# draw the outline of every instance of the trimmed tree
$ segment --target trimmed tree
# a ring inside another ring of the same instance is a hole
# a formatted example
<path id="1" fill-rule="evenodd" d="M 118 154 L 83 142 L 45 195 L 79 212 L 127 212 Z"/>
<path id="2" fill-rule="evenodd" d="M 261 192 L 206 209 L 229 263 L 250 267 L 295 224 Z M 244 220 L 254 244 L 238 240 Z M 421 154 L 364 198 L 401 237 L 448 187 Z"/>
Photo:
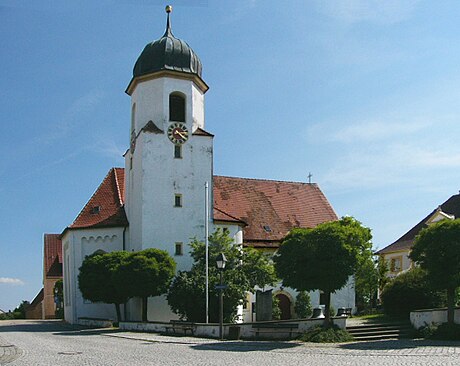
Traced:
<path id="1" fill-rule="evenodd" d="M 360 222 L 350 217 L 345 217 L 340 220 L 321 224 L 312 229 L 294 229 L 286 236 L 274 258 L 276 270 L 284 285 L 302 291 L 322 290 L 325 295 L 325 325 L 330 325 L 330 302 L 331 294 L 345 285 L 352 274 L 356 273 L 360 259 L 372 255 L 371 233 L 369 229 L 362 226 Z"/>
<path id="2" fill-rule="evenodd" d="M 148 303 L 148 298 L 165 294 L 168 290 L 170 284 L 175 272 L 176 264 L 172 257 L 166 251 L 152 248 L 136 252 L 130 253 L 124 259 L 119 267 L 116 275 L 116 279 L 119 285 L 125 289 L 129 298 L 138 297 L 142 298 L 142 321 L 147 321 Z"/>
<path id="3" fill-rule="evenodd" d="M 218 321 L 218 297 L 219 291 L 214 288 L 219 282 L 219 273 L 216 267 L 216 258 L 219 253 L 224 253 L 227 261 L 223 275 L 224 283 L 228 286 L 224 291 L 225 300 L 224 305 L 224 321 L 232 321 L 237 307 L 245 300 L 247 292 L 253 292 L 256 285 L 262 288 L 267 285 L 272 285 L 277 281 L 272 263 L 261 252 L 248 248 L 243 248 L 239 245 L 235 245 L 227 232 L 218 228 L 209 238 L 209 313 L 210 321 Z M 180 271 L 174 279 L 167 296 L 168 302 L 173 312 L 179 315 L 181 319 L 198 322 L 204 322 L 206 317 L 205 278 L 205 244 L 195 239 L 190 243 L 192 256 L 194 263 L 190 271 Z"/>
<path id="4" fill-rule="evenodd" d="M 298 318 L 307 318 L 311 316 L 312 314 L 312 309 L 310 296 L 308 292 L 304 291 L 300 291 L 297 295 L 296 298 L 295 307 L 295 311 L 297 315 Z"/>
<path id="5" fill-rule="evenodd" d="M 454 320 L 455 292 L 457 288 L 460 287 L 460 219 L 454 220 L 444 220 L 433 224 L 421 230 L 416 239 L 409 257 L 427 271 L 427 278 L 434 288 L 441 289 L 446 291 L 448 312 L 448 323 L 453 324 Z"/>
<path id="6" fill-rule="evenodd" d="M 381 294 L 382 303 L 385 314 L 396 317 L 408 317 L 411 311 L 420 309 L 437 307 L 445 304 L 445 297 L 441 293 L 430 288 L 426 273 L 422 268 L 416 267 L 395 277 L 394 280 L 387 284 Z"/>
<path id="7" fill-rule="evenodd" d="M 121 319 L 120 305 L 126 302 L 129 297 L 126 288 L 121 285 L 116 279 L 116 275 L 122 262 L 126 259 L 129 253 L 123 251 L 119 251 L 108 253 L 101 251 L 97 251 L 91 255 L 86 256 L 79 270 L 78 281 L 78 285 L 83 297 L 87 300 L 94 302 L 102 302 L 115 305 L 118 323 Z"/>

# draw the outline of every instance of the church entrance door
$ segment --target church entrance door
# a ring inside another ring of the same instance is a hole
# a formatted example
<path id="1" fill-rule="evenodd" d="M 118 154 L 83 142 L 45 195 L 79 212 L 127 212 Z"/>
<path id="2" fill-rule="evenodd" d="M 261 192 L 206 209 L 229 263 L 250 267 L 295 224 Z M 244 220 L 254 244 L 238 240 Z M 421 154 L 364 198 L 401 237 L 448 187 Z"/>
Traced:
<path id="1" fill-rule="evenodd" d="M 279 301 L 279 306 L 281 313 L 281 320 L 286 320 L 291 319 L 291 302 L 289 298 L 289 297 L 284 294 L 277 294 L 276 296 Z"/>

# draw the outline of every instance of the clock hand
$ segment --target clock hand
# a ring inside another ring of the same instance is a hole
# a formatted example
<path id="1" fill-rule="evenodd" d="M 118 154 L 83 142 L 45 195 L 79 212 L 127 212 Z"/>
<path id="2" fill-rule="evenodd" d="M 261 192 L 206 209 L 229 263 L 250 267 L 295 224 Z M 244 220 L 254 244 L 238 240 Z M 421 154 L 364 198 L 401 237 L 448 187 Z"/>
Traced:
<path id="1" fill-rule="evenodd" d="M 183 130 L 183 132 L 179 131 L 176 131 L 176 132 L 182 139 L 186 139 L 187 135 Z"/>

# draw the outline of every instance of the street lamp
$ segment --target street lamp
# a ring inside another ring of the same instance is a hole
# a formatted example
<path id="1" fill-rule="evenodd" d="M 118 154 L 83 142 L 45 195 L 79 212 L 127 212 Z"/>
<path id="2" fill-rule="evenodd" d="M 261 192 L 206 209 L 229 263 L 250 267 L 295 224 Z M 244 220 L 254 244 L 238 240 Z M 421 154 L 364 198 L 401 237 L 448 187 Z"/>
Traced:
<path id="1" fill-rule="evenodd" d="M 227 260 L 224 254 L 222 253 L 221 253 L 217 256 L 216 261 L 216 265 L 220 275 L 220 285 L 218 286 L 219 290 L 219 337 L 222 341 L 223 339 L 223 291 L 224 287 L 222 279 L 223 271 L 225 267 Z"/>

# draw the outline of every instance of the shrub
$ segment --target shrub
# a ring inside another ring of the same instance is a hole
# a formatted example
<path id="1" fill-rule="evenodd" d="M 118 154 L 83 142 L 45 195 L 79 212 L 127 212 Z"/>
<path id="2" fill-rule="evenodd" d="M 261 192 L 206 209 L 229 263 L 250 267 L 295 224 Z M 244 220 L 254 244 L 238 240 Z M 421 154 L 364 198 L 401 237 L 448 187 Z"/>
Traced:
<path id="1" fill-rule="evenodd" d="M 385 314 L 396 317 L 407 317 L 411 311 L 419 309 L 443 306 L 445 303 L 445 295 L 438 291 L 431 289 L 427 280 L 425 271 L 418 267 L 399 275 L 385 287 L 382 293 L 381 298 Z"/>
<path id="2" fill-rule="evenodd" d="M 308 292 L 304 291 L 302 291 L 297 294 L 296 298 L 295 307 L 295 311 L 297 315 L 298 318 L 307 318 L 311 316 L 312 314 L 312 309 L 310 297 Z"/>
<path id="3" fill-rule="evenodd" d="M 275 320 L 280 320 L 281 318 L 281 310 L 279 306 L 279 301 L 278 297 L 274 296 L 272 296 L 272 319 Z"/>
<path id="4" fill-rule="evenodd" d="M 341 329 L 336 326 L 328 327 L 323 327 L 319 326 L 309 330 L 300 337 L 300 341 L 301 340 L 305 342 L 324 343 L 336 343 L 349 342 L 354 339 L 351 334 L 346 331 Z"/>
<path id="5" fill-rule="evenodd" d="M 458 324 L 444 323 L 440 325 L 430 325 L 421 328 L 417 330 L 417 336 L 420 337 L 429 339 L 453 341 L 460 341 L 460 325 Z"/>

